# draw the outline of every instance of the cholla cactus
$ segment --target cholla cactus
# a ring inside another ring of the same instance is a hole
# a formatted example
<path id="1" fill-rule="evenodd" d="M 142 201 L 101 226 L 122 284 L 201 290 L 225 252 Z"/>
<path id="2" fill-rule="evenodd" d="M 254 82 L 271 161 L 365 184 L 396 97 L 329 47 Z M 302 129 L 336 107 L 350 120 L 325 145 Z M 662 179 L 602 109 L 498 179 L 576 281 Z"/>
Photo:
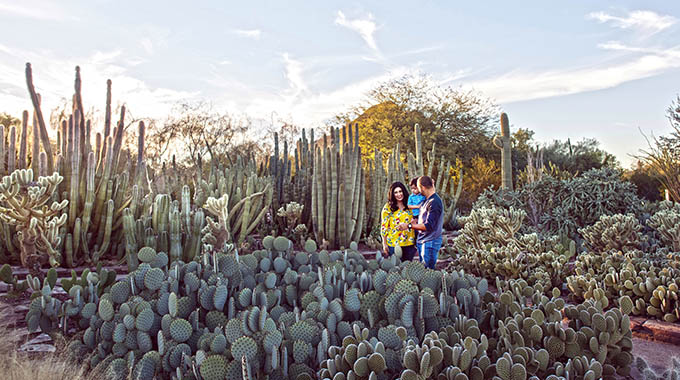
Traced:
<path id="1" fill-rule="evenodd" d="M 631 214 L 624 215 L 620 214 L 609 216 L 604 214 L 600 217 L 599 221 L 592 225 L 579 230 L 589 247 L 600 252 L 612 250 L 620 250 L 625 251 L 633 249 L 641 249 L 644 242 L 648 239 L 642 233 L 642 226 L 635 216 Z"/>
<path id="2" fill-rule="evenodd" d="M 649 226 L 655 229 L 658 233 L 663 244 L 676 252 L 680 251 L 680 204 L 674 204 L 668 201 L 661 202 L 661 209 L 652 216 L 649 221 Z"/>
<path id="3" fill-rule="evenodd" d="M 472 249 L 485 249 L 488 244 L 503 246 L 507 245 L 514 240 L 521 227 L 526 215 L 525 211 L 512 208 L 508 210 L 500 208 L 479 208 L 473 210 L 469 216 L 464 219 L 464 227 L 460 235 L 456 238 L 455 242 L 456 248 L 465 251 Z"/>
<path id="4" fill-rule="evenodd" d="M 303 210 L 303 206 L 295 202 L 290 202 L 284 207 L 280 207 L 277 212 L 277 216 L 285 218 L 287 225 L 288 229 L 291 230 L 297 225 L 298 220 L 300 220 Z"/>
<path id="5" fill-rule="evenodd" d="M 46 205 L 64 178 L 55 172 L 52 176 L 39 177 L 37 182 L 33 181 L 33 169 L 21 169 L 15 171 L 9 176 L 4 176 L 0 185 L 0 220 L 11 225 L 15 225 L 21 248 L 21 264 L 32 271 L 38 273 L 45 254 L 49 254 L 49 263 L 53 266 L 60 265 L 61 255 L 56 249 L 60 244 L 59 228 L 65 224 L 67 216 L 64 212 L 69 200 L 64 200 L 59 203 L 54 201 L 50 206 Z"/>
<path id="6" fill-rule="evenodd" d="M 308 230 L 306 225 L 302 224 L 298 224 L 293 230 L 293 234 L 294 234 L 301 247 L 304 247 L 308 237 Z"/>
<path id="7" fill-rule="evenodd" d="M 215 249 L 220 250 L 224 248 L 227 244 L 231 242 L 231 234 L 229 228 L 229 221 L 230 217 L 228 204 L 229 200 L 228 193 L 217 199 L 209 196 L 204 207 L 208 212 L 218 217 L 216 222 L 210 216 L 206 217 L 206 226 L 202 232 L 203 236 L 202 240 L 204 245 L 204 249 L 209 252 Z"/>

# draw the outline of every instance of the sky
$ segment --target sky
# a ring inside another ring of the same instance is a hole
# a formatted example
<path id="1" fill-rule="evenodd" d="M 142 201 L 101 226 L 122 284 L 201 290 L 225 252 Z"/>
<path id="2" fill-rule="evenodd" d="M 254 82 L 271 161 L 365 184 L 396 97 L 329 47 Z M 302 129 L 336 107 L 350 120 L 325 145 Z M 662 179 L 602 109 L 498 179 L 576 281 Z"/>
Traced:
<path id="1" fill-rule="evenodd" d="M 0 0 L 0 111 L 17 115 L 31 107 L 24 76 L 25 63 L 31 61 L 35 86 L 42 96 L 44 113 L 72 96 L 75 65 L 81 65 L 85 109 L 103 110 L 107 79 L 113 79 L 113 105 L 125 104 L 133 117 L 165 118 L 177 102 L 206 100 L 217 110 L 251 117 L 264 123 L 282 120 L 307 128 L 324 128 L 324 121 L 366 99 L 366 93 L 379 83 L 408 74 L 426 74 L 442 86 L 474 90 L 494 101 L 510 117 L 511 129 L 526 128 L 533 130 L 537 141 L 595 138 L 627 168 L 638 151 L 648 146 L 643 135 L 666 135 L 672 130 L 664 112 L 680 92 L 680 2 L 676 1 L 505 1 L 313 1 L 264 1 L 248 2 L 224 1 Z"/>

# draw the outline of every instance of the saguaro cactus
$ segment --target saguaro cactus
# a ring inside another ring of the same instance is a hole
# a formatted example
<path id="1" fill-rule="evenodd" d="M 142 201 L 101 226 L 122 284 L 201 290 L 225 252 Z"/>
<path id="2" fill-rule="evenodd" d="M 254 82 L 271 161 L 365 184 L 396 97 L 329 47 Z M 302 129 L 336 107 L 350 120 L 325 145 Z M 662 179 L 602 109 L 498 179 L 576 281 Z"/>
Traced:
<path id="1" fill-rule="evenodd" d="M 493 144 L 499 149 L 501 149 L 501 164 L 502 186 L 503 190 L 513 190 L 512 173 L 511 144 L 508 118 L 506 113 L 501 113 L 501 135 L 496 135 L 493 139 Z"/>

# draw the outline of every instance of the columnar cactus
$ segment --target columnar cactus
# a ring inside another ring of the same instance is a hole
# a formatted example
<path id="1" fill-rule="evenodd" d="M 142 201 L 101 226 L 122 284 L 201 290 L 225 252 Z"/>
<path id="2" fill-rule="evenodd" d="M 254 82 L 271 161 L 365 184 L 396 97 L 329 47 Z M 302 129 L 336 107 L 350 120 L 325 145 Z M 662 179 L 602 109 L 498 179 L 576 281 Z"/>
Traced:
<path id="1" fill-rule="evenodd" d="M 340 129 L 331 129 L 332 142 L 329 147 L 324 136 L 324 148 L 317 148 L 313 175 L 315 186 L 312 187 L 313 210 L 312 215 L 317 241 L 326 241 L 333 247 L 348 247 L 350 242 L 359 240 L 363 228 L 365 208 L 365 194 L 363 190 L 364 175 L 361 163 L 361 152 L 358 142 L 358 126 L 355 126 L 354 136 L 351 126 L 343 130 L 344 139 L 340 140 Z"/>
<path id="2" fill-rule="evenodd" d="M 28 90 L 34 107 L 35 115 L 35 120 L 39 128 L 40 138 L 43 148 L 47 155 L 47 165 L 48 172 L 52 172 L 55 167 L 54 164 L 54 160 L 47 130 L 40 106 L 40 95 L 36 93 L 33 83 L 32 70 L 31 64 L 27 62 L 25 71 Z"/>
<path id="3" fill-rule="evenodd" d="M 511 142 L 511 138 L 508 118 L 506 113 L 501 113 L 501 135 L 496 135 L 493 139 L 493 143 L 497 148 L 501 150 L 501 161 L 502 189 L 511 191 L 513 190 L 512 173 Z"/>
<path id="4" fill-rule="evenodd" d="M 91 144 L 92 125 L 84 116 L 80 71 L 76 66 L 73 114 L 55 126 L 57 130 L 57 142 L 55 151 L 48 138 L 45 123 L 40 106 L 41 99 L 34 89 L 31 65 L 26 64 L 26 79 L 34 110 L 31 127 L 28 112 L 24 112 L 19 137 L 16 130 L 10 131 L 0 128 L 0 174 L 7 174 L 17 169 L 31 169 L 34 176 L 48 177 L 56 170 L 63 178 L 54 191 L 49 193 L 49 202 L 68 203 L 65 225 L 57 233 L 59 239 L 53 250 L 60 252 L 59 264 L 71 267 L 85 263 L 96 262 L 98 258 L 105 256 L 122 257 L 125 246 L 117 243 L 123 239 L 123 210 L 127 207 L 137 211 L 136 218 L 140 217 L 142 206 L 135 203 L 143 201 L 148 188 L 132 189 L 128 186 L 131 182 L 143 183 L 139 178 L 146 178 L 142 171 L 146 173 L 143 154 L 144 138 L 144 126 L 140 125 L 138 156 L 136 161 L 130 159 L 130 152 L 122 150 L 125 125 L 125 108 L 121 108 L 121 115 L 116 128 L 111 129 L 111 81 L 107 82 L 106 116 L 103 134 L 96 133 L 96 146 Z M 0 234 L 4 237 L 0 249 L 0 261 L 19 260 L 20 249 L 12 238 L 16 231 L 13 225 L 0 221 Z M 27 138 L 29 128 L 32 128 L 33 139 L 29 150 Z M 4 173 L 6 156 L 9 171 Z M 11 136 L 6 145 L 4 138 L 6 134 Z"/>

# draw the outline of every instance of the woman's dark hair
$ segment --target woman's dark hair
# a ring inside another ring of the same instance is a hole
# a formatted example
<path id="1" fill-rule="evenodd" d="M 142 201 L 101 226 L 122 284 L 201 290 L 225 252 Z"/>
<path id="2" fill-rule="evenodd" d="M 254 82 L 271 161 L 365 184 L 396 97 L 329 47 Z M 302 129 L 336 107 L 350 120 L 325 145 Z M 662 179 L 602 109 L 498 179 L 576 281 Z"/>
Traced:
<path id="1" fill-rule="evenodd" d="M 405 206 L 407 203 L 408 191 L 406 187 L 403 183 L 399 182 L 394 182 L 390 187 L 388 195 L 388 202 L 390 206 L 391 211 L 393 212 L 399 209 L 398 204 L 398 200 L 397 202 L 395 195 L 394 197 L 394 192 L 397 188 L 401 189 L 404 197 L 402 202 Z"/>

